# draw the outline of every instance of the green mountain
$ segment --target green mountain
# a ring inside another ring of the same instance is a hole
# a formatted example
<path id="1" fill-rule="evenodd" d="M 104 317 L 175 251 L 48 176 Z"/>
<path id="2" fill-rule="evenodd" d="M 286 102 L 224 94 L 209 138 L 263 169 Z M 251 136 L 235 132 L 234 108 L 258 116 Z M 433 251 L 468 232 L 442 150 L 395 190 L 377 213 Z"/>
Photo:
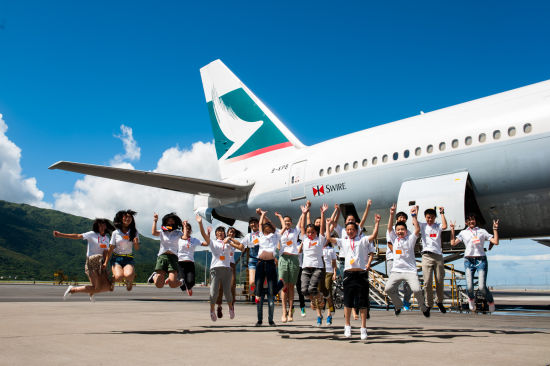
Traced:
<path id="1" fill-rule="evenodd" d="M 2 220 L 0 227 L 0 277 L 24 280 L 53 280 L 55 271 L 61 271 L 72 280 L 82 281 L 87 279 L 84 270 L 87 243 L 83 241 L 59 238 L 54 238 L 52 234 L 54 229 L 65 233 L 83 233 L 91 230 L 93 220 L 60 212 L 55 210 L 38 208 L 30 205 L 12 203 L 0 200 L 0 216 Z M 140 235 L 140 249 L 135 254 L 137 281 L 143 283 L 154 269 L 159 246 L 158 241 Z M 204 268 L 200 263 L 204 263 L 204 254 L 198 254 L 196 267 L 197 275 L 197 282 L 203 282 Z"/>

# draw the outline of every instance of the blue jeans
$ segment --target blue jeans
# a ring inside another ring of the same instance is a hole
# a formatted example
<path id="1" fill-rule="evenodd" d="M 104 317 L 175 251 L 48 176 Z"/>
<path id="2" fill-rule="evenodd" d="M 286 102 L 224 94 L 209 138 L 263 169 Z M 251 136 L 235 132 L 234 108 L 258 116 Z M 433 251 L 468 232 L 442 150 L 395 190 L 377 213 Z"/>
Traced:
<path id="1" fill-rule="evenodd" d="M 473 278 L 476 271 L 478 272 L 478 286 L 479 290 L 486 300 L 486 301 L 490 303 L 494 302 L 492 294 L 489 290 L 486 285 L 486 280 L 487 276 L 488 266 L 487 258 L 484 256 L 480 257 L 465 257 L 464 260 L 465 274 L 466 272 L 467 292 L 468 296 L 471 300 L 475 299 Z"/>
<path id="2" fill-rule="evenodd" d="M 259 259 L 256 267 L 255 280 L 256 294 L 261 298 L 257 305 L 257 312 L 258 322 L 262 322 L 263 316 L 264 291 L 262 291 L 265 279 L 267 279 L 268 322 L 273 322 L 274 306 L 274 299 L 277 289 L 277 270 L 274 260 L 263 260 Z"/>

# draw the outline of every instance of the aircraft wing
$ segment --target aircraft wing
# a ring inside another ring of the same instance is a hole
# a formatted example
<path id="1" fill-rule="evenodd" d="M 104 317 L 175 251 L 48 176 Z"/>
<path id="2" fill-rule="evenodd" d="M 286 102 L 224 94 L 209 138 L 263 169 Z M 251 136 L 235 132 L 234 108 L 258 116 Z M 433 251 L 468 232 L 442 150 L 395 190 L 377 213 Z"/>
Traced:
<path id="1" fill-rule="evenodd" d="M 550 239 L 533 239 L 539 243 L 550 247 Z"/>
<path id="2" fill-rule="evenodd" d="M 164 189 L 188 193 L 198 195 L 202 195 L 222 199 L 241 197 L 249 193 L 253 185 L 244 186 L 220 182 L 201 179 L 177 176 L 166 174 L 127 169 L 79 163 L 60 161 L 49 167 L 49 169 L 57 169 L 90 175 L 132 183 Z"/>

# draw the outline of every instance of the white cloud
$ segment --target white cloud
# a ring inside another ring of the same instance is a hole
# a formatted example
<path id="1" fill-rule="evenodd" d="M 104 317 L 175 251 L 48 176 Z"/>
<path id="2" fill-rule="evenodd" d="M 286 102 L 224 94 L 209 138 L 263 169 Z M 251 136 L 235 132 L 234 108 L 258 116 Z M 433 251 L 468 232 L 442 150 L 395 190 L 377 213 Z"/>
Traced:
<path id="1" fill-rule="evenodd" d="M 540 255 L 527 255 L 523 256 L 513 255 L 493 255 L 489 257 L 490 262 L 491 261 L 519 261 L 523 262 L 528 261 L 543 261 L 550 260 L 550 254 L 542 254 Z"/>
<path id="2" fill-rule="evenodd" d="M 86 176 L 76 181 L 73 192 L 54 194 L 55 201 L 54 205 L 55 209 L 91 218 L 98 217 L 106 217 L 112 219 L 117 211 L 123 209 L 132 209 L 138 212 L 136 219 L 138 229 L 144 234 L 150 236 L 153 212 L 158 212 L 161 217 L 166 213 L 175 212 L 183 219 L 189 219 L 195 224 L 193 210 L 193 195 L 165 190 L 90 176 Z M 168 148 L 162 155 L 153 171 L 184 176 L 215 180 L 219 180 L 219 173 L 214 145 L 210 142 L 195 142 L 189 150 L 176 147 Z M 133 155 L 129 151 L 139 152 L 139 146 L 132 136 L 132 129 L 125 126 L 120 126 L 124 136 L 122 140 L 126 151 L 125 155 L 117 155 L 110 164 L 121 168 L 134 169 L 132 165 L 122 159 L 131 160 Z"/>
<path id="3" fill-rule="evenodd" d="M 116 165 L 121 163 L 126 160 L 132 161 L 139 160 L 141 154 L 141 150 L 133 136 L 133 129 L 124 125 L 120 126 L 121 131 L 121 135 L 115 135 L 115 137 L 120 139 L 123 143 L 125 153 L 116 155 L 111 162 L 111 165 Z"/>
<path id="4" fill-rule="evenodd" d="M 0 113 L 0 199 L 7 200 L 11 202 L 26 203 L 41 207 L 52 207 L 49 204 L 43 201 L 44 193 L 38 189 L 35 177 L 25 178 L 22 174 L 22 169 L 20 164 L 21 156 L 21 149 L 8 138 L 6 134 L 8 127 Z"/>

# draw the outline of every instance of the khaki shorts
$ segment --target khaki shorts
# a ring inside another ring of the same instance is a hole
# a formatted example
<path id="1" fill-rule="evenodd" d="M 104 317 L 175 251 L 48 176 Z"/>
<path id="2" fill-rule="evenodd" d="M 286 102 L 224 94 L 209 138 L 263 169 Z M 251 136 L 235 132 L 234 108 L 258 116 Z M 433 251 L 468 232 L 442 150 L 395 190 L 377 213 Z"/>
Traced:
<path id="1" fill-rule="evenodd" d="M 284 254 L 280 256 L 278 266 L 279 278 L 283 280 L 285 284 L 296 284 L 300 267 L 299 266 L 299 260 L 298 255 Z"/>
<path id="2" fill-rule="evenodd" d="M 155 270 L 156 271 L 162 271 L 167 272 L 178 271 L 178 256 L 174 254 L 168 254 L 164 253 L 160 255 L 159 255 L 157 259 Z"/>

